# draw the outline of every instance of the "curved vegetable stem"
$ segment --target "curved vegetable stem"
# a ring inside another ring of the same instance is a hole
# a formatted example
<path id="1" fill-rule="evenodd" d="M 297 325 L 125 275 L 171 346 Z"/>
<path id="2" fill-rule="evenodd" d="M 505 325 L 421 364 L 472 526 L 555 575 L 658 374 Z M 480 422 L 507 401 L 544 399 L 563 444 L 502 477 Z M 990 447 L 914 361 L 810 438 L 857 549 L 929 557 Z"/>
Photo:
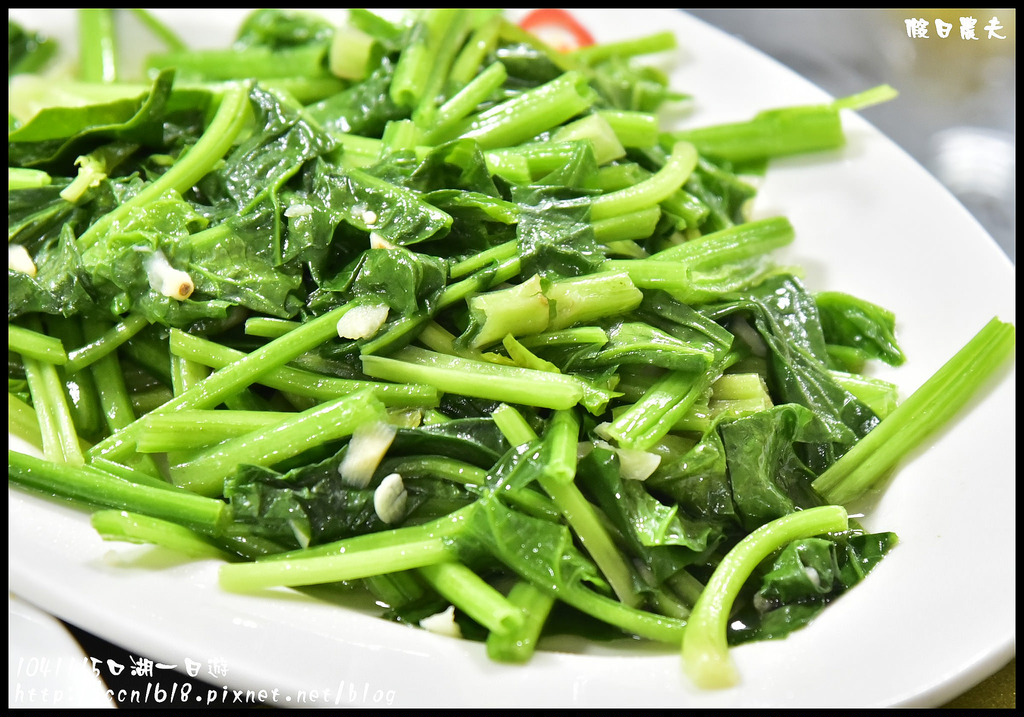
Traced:
<path id="1" fill-rule="evenodd" d="M 848 529 L 848 518 L 846 510 L 840 506 L 821 506 L 790 514 L 765 524 L 747 536 L 728 552 L 715 570 L 690 614 L 682 645 L 684 670 L 699 687 L 707 689 L 725 688 L 735 685 L 739 678 L 728 652 L 727 637 L 727 623 L 732 606 L 742 586 L 760 562 L 793 540 Z"/>
<path id="2" fill-rule="evenodd" d="M 248 83 L 229 84 L 223 94 L 215 116 L 201 137 L 171 168 L 136 195 L 96 221 L 79 238 L 78 243 L 81 250 L 91 247 L 105 232 L 125 219 L 139 208 L 169 192 L 185 193 L 209 172 L 231 147 L 248 118 Z"/>

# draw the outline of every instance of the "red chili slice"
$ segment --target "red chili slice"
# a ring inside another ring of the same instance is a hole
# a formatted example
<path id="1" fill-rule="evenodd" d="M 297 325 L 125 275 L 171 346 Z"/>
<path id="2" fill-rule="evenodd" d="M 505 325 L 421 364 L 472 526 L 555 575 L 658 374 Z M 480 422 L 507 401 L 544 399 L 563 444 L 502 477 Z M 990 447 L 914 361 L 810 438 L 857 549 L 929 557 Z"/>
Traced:
<path id="1" fill-rule="evenodd" d="M 562 51 L 568 51 L 595 44 L 593 36 L 569 13 L 562 9 L 542 8 L 531 11 L 519 24 L 525 30 L 534 34 L 552 46 Z"/>

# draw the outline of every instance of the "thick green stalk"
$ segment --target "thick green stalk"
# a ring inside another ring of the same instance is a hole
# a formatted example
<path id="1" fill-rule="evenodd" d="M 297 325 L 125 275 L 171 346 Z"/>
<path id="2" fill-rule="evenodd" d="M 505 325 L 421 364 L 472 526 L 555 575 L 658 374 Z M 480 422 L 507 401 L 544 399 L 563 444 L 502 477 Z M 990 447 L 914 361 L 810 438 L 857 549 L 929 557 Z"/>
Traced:
<path id="1" fill-rule="evenodd" d="M 477 107 L 498 90 L 507 78 L 507 70 L 501 62 L 496 61 L 482 71 L 437 109 L 435 117 L 424 138 L 427 143 L 434 143 L 436 138 L 449 134 L 452 127 L 475 111 Z"/>
<path id="2" fill-rule="evenodd" d="M 230 591 L 251 591 L 280 586 L 293 587 L 348 581 L 422 567 L 454 559 L 444 540 L 438 537 L 427 537 L 416 540 L 411 540 L 333 555 L 321 555 L 308 557 L 292 554 L 288 557 L 278 556 L 249 563 L 228 564 L 221 567 L 219 577 L 220 587 Z"/>
<path id="3" fill-rule="evenodd" d="M 16 395 L 9 392 L 9 434 L 15 436 L 35 448 L 41 453 L 43 452 L 43 438 L 40 426 L 40 422 L 35 409 Z"/>
<path id="4" fill-rule="evenodd" d="M 9 323 L 9 350 L 20 354 L 24 357 L 56 365 L 63 365 L 67 363 L 68 357 L 62 341 L 58 338 L 49 336 L 44 333 Z"/>
<path id="5" fill-rule="evenodd" d="M 646 148 L 656 146 L 660 138 L 660 127 L 657 115 L 652 113 L 622 110 L 598 110 L 596 114 L 605 120 L 612 129 L 623 146 L 630 148 Z"/>
<path id="6" fill-rule="evenodd" d="M 848 504 L 865 494 L 903 458 L 956 415 L 981 389 L 985 384 L 1013 356 L 1015 345 L 1015 327 L 994 317 L 974 337 L 869 433 L 812 483 L 812 487 L 830 502 Z"/>
<path id="7" fill-rule="evenodd" d="M 737 262 L 767 253 L 790 244 L 795 237 L 795 229 L 786 217 L 770 217 L 737 225 L 711 233 L 657 252 L 649 258 L 654 261 L 679 262 L 694 268 L 701 268 L 707 265 L 719 265 Z"/>
<path id="8" fill-rule="evenodd" d="M 449 84 L 447 89 L 449 94 L 454 94 L 458 93 L 482 73 L 480 68 L 489 53 L 493 50 L 497 43 L 498 35 L 502 20 L 499 13 L 480 23 L 473 31 L 453 63 L 448 79 Z"/>
<path id="9" fill-rule="evenodd" d="M 483 149 L 516 146 L 544 132 L 560 125 L 590 108 L 596 97 L 583 75 L 575 72 L 567 72 L 552 81 L 531 89 L 467 119 L 459 135 L 475 139 Z"/>
<path id="10" fill-rule="evenodd" d="M 337 335 L 337 322 L 352 306 L 346 304 L 308 322 L 296 330 L 257 349 L 234 362 L 226 365 L 192 388 L 168 401 L 156 410 L 169 411 L 185 408 L 213 408 L 232 395 L 258 381 L 263 375 L 286 364 L 306 352 Z M 119 430 L 90 450 L 89 456 L 105 455 L 114 458 L 132 450 L 140 424 L 135 422 Z"/>
<path id="11" fill-rule="evenodd" d="M 840 506 L 827 505 L 796 512 L 767 523 L 748 535 L 729 551 L 716 568 L 691 613 L 682 642 L 682 653 L 684 669 L 697 686 L 704 689 L 718 689 L 735 685 L 739 678 L 728 651 L 727 632 L 732 607 L 743 585 L 761 562 L 777 550 L 795 540 L 848 529 L 847 511 Z"/>
<path id="12" fill-rule="evenodd" d="M 435 590 L 463 612 L 486 628 L 493 634 L 509 635 L 521 630 L 525 620 L 522 611 L 513 603 L 464 564 L 456 561 L 443 561 L 420 567 L 417 572 Z"/>
<path id="13" fill-rule="evenodd" d="M 570 54 L 575 60 L 589 64 L 594 65 L 612 58 L 628 58 L 644 54 L 668 51 L 677 48 L 677 40 L 674 32 L 668 30 L 657 32 L 641 37 L 612 42 L 603 42 L 573 50 Z"/>
<path id="14" fill-rule="evenodd" d="M 544 436 L 537 460 L 544 466 L 538 477 L 539 484 L 552 499 L 583 546 L 594 560 L 623 604 L 635 608 L 640 602 L 640 597 L 634 589 L 633 574 L 623 555 L 615 545 L 598 516 L 594 505 L 587 500 L 575 484 L 579 421 L 570 409 L 554 412 Z M 513 446 L 537 439 L 537 435 L 512 406 L 502 405 L 500 415 L 495 418 L 500 429 Z"/>
<path id="15" fill-rule="evenodd" d="M 197 533 L 179 524 L 150 516 L 119 510 L 101 510 L 92 514 L 91 524 L 104 540 L 157 545 L 183 554 L 195 559 L 225 559 L 227 554 Z"/>
<path id="16" fill-rule="evenodd" d="M 555 602 L 555 597 L 526 581 L 521 581 L 515 583 L 507 595 L 507 600 L 520 609 L 524 617 L 519 629 L 507 632 L 491 632 L 486 639 L 487 654 L 491 659 L 501 662 L 525 664 L 533 656 L 541 633 Z"/>
<path id="17" fill-rule="evenodd" d="M 65 395 L 77 432 L 81 435 L 94 440 L 105 434 L 106 426 L 96 384 L 91 372 L 80 372 L 73 374 L 66 372 L 66 363 L 64 367 L 57 367 L 57 373 L 63 383 Z M 61 317 L 47 317 L 46 326 L 49 333 L 59 339 L 66 345 L 81 345 L 85 340 L 80 320 L 76 318 L 68 319 Z"/>
<path id="18" fill-rule="evenodd" d="M 410 385 L 390 384 L 320 375 L 303 369 L 281 366 L 263 374 L 257 382 L 266 386 L 297 395 L 324 401 L 331 400 L 365 389 L 371 389 L 376 397 L 387 405 L 408 406 L 435 406 L 438 402 L 438 392 L 428 385 Z M 170 347 L 173 354 L 215 369 L 221 369 L 241 360 L 246 357 L 245 353 L 203 338 L 176 329 L 171 331 Z"/>
<path id="19" fill-rule="evenodd" d="M 114 351 L 131 339 L 143 329 L 151 324 L 143 315 L 131 314 L 98 337 L 91 337 L 88 344 L 72 350 L 68 354 L 68 360 L 65 369 L 68 374 L 73 374 Z"/>
<path id="20" fill-rule="evenodd" d="M 52 177 L 46 172 L 42 170 L 18 167 L 9 167 L 8 173 L 9 181 L 9 192 L 24 189 L 34 189 L 50 185 L 52 182 Z"/>
<path id="21" fill-rule="evenodd" d="M 613 245 L 617 242 L 646 239 L 653 234 L 662 215 L 661 206 L 655 205 L 635 212 L 631 212 L 591 222 L 595 239 L 599 242 L 606 245 Z"/>
<path id="22" fill-rule="evenodd" d="M 621 447 L 643 450 L 650 448 L 666 435 L 704 393 L 722 370 L 720 363 L 696 375 L 690 371 L 677 370 L 668 372 L 661 378 L 632 406 L 613 420 L 605 429 L 608 435 Z"/>
<path id="23" fill-rule="evenodd" d="M 76 465 L 85 463 L 78 436 L 66 397 L 63 384 L 54 365 L 23 357 L 23 363 L 33 403 L 40 421 L 40 429 L 43 441 L 43 453 L 48 460 Z"/>
<path id="24" fill-rule="evenodd" d="M 648 208 L 666 199 L 681 188 L 697 165 L 698 157 L 697 149 L 689 142 L 681 141 L 674 144 L 665 165 L 654 174 L 638 184 L 599 196 L 591 201 L 591 220 L 595 221 Z"/>
<path id="25" fill-rule="evenodd" d="M 117 47 L 113 14 L 115 10 L 108 8 L 84 8 L 78 10 L 79 64 L 79 73 L 82 80 L 89 82 L 114 83 L 118 76 Z"/>
<path id="26" fill-rule="evenodd" d="M 193 409 L 164 413 L 153 413 L 139 418 L 143 425 L 137 439 L 137 450 L 141 453 L 160 453 L 203 448 L 259 430 L 280 424 L 290 414 L 271 411 Z"/>
<path id="27" fill-rule="evenodd" d="M 219 532 L 222 526 L 226 504 L 218 500 L 204 497 L 189 492 L 129 482 L 92 467 L 61 464 L 9 450 L 9 478 L 12 483 L 53 496 L 91 505 L 135 512 L 196 528 L 211 534 Z"/>
<path id="28" fill-rule="evenodd" d="M 459 10 L 451 8 L 442 9 L 424 9 L 417 11 L 419 15 L 412 26 L 398 59 L 389 91 L 391 98 L 396 104 L 412 109 L 419 105 L 431 84 L 432 74 L 441 54 L 445 49 L 443 45 L 447 30 L 459 15 Z"/>
<path id="29" fill-rule="evenodd" d="M 785 108 L 761 112 L 751 120 L 667 133 L 662 140 L 663 145 L 681 140 L 691 142 L 702 155 L 735 162 L 761 161 L 775 157 L 841 148 L 846 141 L 838 108 L 832 105 L 816 105 Z"/>
<path id="30" fill-rule="evenodd" d="M 449 356 L 413 347 L 406 347 L 389 358 L 365 354 L 361 356 L 364 373 L 371 377 L 398 382 L 426 383 L 443 392 L 510 403 L 557 409 L 575 406 L 584 397 L 584 387 L 578 380 L 571 376 Z"/>
<path id="31" fill-rule="evenodd" d="M 282 414 L 282 418 L 276 425 L 259 429 L 213 446 L 187 461 L 171 467 L 171 478 L 175 484 L 204 495 L 219 495 L 223 488 L 224 480 L 233 473 L 240 464 L 270 466 L 299 454 L 308 449 L 327 442 L 350 436 L 357 426 L 385 418 L 385 408 L 367 389 L 296 414 Z"/>

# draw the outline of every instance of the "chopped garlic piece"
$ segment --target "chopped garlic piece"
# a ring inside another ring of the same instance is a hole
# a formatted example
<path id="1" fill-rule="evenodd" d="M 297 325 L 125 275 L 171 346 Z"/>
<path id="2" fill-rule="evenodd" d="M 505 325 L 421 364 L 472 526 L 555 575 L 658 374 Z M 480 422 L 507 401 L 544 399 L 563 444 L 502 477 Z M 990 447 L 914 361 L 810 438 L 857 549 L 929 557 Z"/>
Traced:
<path id="1" fill-rule="evenodd" d="M 389 524 L 397 523 L 404 518 L 408 495 L 401 477 L 398 473 L 392 473 L 385 477 L 375 491 L 373 499 L 375 512 L 382 521 Z"/>
<path id="2" fill-rule="evenodd" d="M 822 585 L 820 575 L 816 569 L 810 566 L 805 566 L 804 571 L 808 579 L 815 588 L 816 590 L 820 590 Z"/>
<path id="3" fill-rule="evenodd" d="M 604 441 L 594 441 L 595 445 L 616 452 L 619 461 L 621 475 L 624 479 L 644 481 L 660 466 L 661 458 L 658 454 L 636 449 L 618 447 Z"/>
<path id="4" fill-rule="evenodd" d="M 339 466 L 338 471 L 344 481 L 353 487 L 366 488 L 395 437 L 396 428 L 381 420 L 357 426 L 351 437 L 344 458 Z"/>
<path id="5" fill-rule="evenodd" d="M 284 215 L 289 218 L 312 215 L 313 209 L 310 205 L 304 204 L 294 204 L 296 205 L 291 205 L 284 211 Z"/>
<path id="6" fill-rule="evenodd" d="M 339 320 L 337 324 L 338 337 L 355 340 L 369 338 L 375 335 L 386 321 L 389 310 L 388 305 L 361 305 L 354 307 L 345 313 Z"/>
<path id="7" fill-rule="evenodd" d="M 194 290 L 194 284 L 189 274 L 171 266 L 162 251 L 157 250 L 146 260 L 145 265 L 150 285 L 154 291 L 170 298 L 181 300 L 187 299 Z"/>
<path id="8" fill-rule="evenodd" d="M 9 270 L 29 275 L 34 277 L 37 273 L 37 268 L 33 260 L 24 246 L 20 244 L 9 244 Z"/>
<path id="9" fill-rule="evenodd" d="M 395 245 L 385 239 L 376 232 L 370 232 L 369 236 L 370 244 L 370 248 L 375 249 L 391 249 L 395 248 Z"/>
<path id="10" fill-rule="evenodd" d="M 378 219 L 377 213 L 372 210 L 368 209 L 363 211 L 361 217 L 363 221 L 366 225 L 373 225 L 377 223 Z"/>
<path id="11" fill-rule="evenodd" d="M 458 624 L 454 619 L 454 606 L 449 606 L 445 611 L 423 618 L 419 622 L 420 627 L 437 634 L 458 638 L 462 637 L 461 629 Z"/>

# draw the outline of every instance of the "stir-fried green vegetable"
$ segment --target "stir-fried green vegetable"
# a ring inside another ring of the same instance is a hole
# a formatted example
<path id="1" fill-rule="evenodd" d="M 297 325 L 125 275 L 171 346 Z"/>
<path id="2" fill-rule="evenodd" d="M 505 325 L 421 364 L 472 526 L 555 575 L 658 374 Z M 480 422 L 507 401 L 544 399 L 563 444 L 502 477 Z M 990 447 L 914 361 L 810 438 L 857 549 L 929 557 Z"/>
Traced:
<path id="1" fill-rule="evenodd" d="M 844 508 L 869 493 L 905 455 L 948 419 L 1013 354 L 1014 328 L 995 319 L 914 395 L 898 404 L 896 386 L 861 374 L 867 362 L 903 363 L 892 313 L 837 286 L 817 293 L 772 256 L 798 233 L 783 215 L 751 222 L 744 210 L 756 191 L 742 173 L 777 156 L 842 146 L 842 112 L 890 98 L 887 86 L 827 105 L 765 110 L 750 121 L 681 132 L 660 127 L 657 110 L 685 97 L 637 56 L 674 47 L 672 36 L 557 50 L 493 10 L 426 9 L 394 21 L 355 9 L 344 26 L 298 11 L 255 10 L 225 49 L 195 51 L 149 13 L 134 11 L 157 40 L 142 80 L 124 81 L 109 10 L 81 10 L 80 77 L 42 80 L 29 74 L 12 85 L 9 126 L 9 431 L 38 448 L 38 456 L 9 451 L 10 483 L 85 505 L 103 538 L 158 544 L 199 557 L 220 557 L 224 589 L 325 585 L 373 593 L 389 618 L 416 625 L 451 607 L 464 637 L 485 640 L 492 659 L 522 663 L 547 635 L 632 636 L 679 645 L 687 670 L 702 687 L 732 684 L 727 644 L 786 636 L 860 581 L 897 541 L 892 533 L 867 534 Z M 10 23 L 10 74 L 37 72 L 51 56 L 52 42 Z"/>

